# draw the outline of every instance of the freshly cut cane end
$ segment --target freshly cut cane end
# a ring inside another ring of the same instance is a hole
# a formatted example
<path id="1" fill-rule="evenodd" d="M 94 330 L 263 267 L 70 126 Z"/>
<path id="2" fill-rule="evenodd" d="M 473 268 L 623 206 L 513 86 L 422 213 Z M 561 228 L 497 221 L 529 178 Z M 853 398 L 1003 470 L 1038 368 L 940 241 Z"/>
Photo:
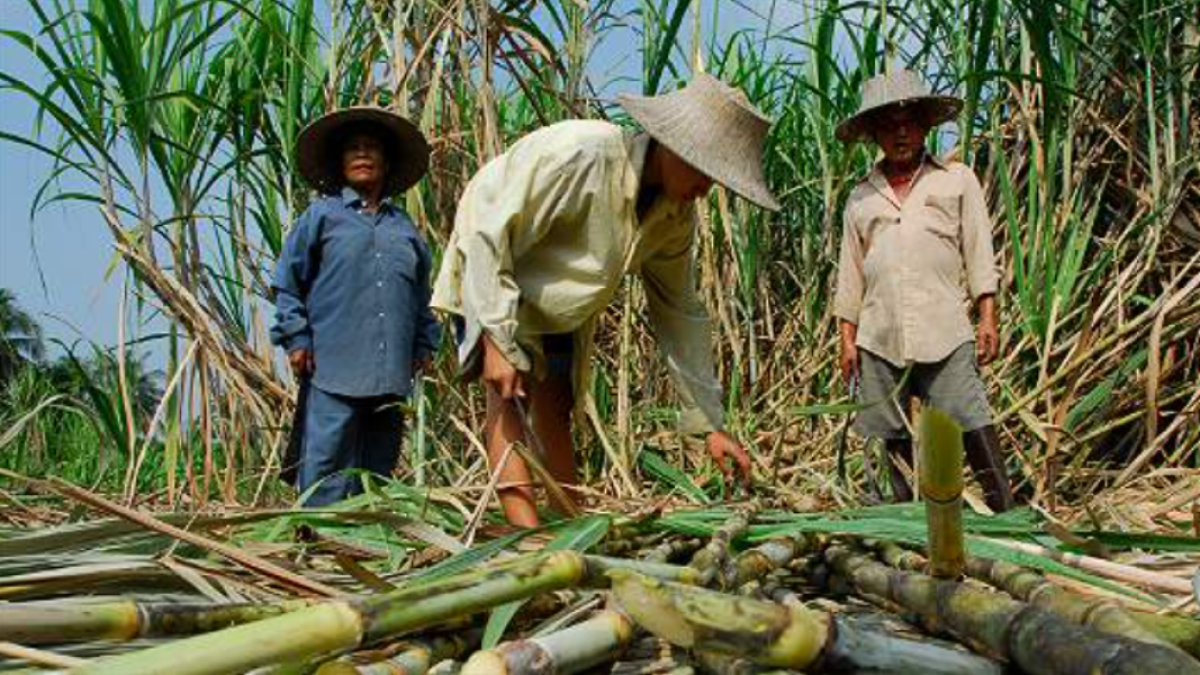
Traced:
<path id="1" fill-rule="evenodd" d="M 506 659 L 501 654 L 491 650 L 477 652 L 471 656 L 461 670 L 461 675 L 505 675 L 508 671 Z"/>

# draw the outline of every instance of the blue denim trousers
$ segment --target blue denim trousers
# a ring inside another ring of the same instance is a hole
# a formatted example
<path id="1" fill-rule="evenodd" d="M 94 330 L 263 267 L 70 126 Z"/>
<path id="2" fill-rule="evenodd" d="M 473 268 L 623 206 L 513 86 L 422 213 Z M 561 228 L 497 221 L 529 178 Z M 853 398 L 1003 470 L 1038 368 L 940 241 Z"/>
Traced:
<path id="1" fill-rule="evenodd" d="M 400 397 L 390 396 L 361 398 L 334 395 L 312 385 L 308 391 L 299 475 L 299 490 L 303 493 L 315 484 L 321 482 L 305 502 L 306 507 L 326 506 L 361 492 L 361 478 L 346 473 L 346 469 L 364 469 L 386 477 L 391 474 L 399 454 L 404 428 L 403 414 L 399 407 Z"/>

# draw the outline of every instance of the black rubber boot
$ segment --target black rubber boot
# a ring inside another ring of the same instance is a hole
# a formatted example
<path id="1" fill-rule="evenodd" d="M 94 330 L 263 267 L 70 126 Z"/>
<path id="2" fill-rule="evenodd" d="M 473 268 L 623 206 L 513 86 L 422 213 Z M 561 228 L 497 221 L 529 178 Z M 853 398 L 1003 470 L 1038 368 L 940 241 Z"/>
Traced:
<path id="1" fill-rule="evenodd" d="M 963 438 L 966 459 L 976 479 L 983 487 L 985 502 L 993 512 L 998 513 L 1012 509 L 1016 504 L 1008 478 L 1004 457 L 1000 449 L 999 439 L 994 427 L 990 425 L 976 430 L 964 433 Z"/>
<path id="2" fill-rule="evenodd" d="M 906 439 L 886 439 L 885 444 L 885 455 L 889 470 L 889 475 L 894 502 L 908 502 L 913 500 L 914 496 L 912 489 L 898 463 L 896 459 L 902 459 L 910 468 L 914 466 L 912 440 Z"/>

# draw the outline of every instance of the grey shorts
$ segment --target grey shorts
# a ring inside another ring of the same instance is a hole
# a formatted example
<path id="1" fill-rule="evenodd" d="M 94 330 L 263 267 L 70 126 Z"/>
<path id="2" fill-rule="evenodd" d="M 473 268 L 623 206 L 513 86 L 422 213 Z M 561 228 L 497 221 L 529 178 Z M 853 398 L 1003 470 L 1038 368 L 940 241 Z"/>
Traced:
<path id="1" fill-rule="evenodd" d="M 871 353 L 860 349 L 860 379 L 859 402 L 875 404 L 858 412 L 854 425 L 855 431 L 863 436 L 886 439 L 906 438 L 910 436 L 905 420 L 910 397 L 918 397 L 923 405 L 932 405 L 950 416 L 967 432 L 992 424 L 992 415 L 976 360 L 974 342 L 966 342 L 943 360 L 932 363 L 914 363 L 903 388 L 896 392 L 907 371 Z"/>

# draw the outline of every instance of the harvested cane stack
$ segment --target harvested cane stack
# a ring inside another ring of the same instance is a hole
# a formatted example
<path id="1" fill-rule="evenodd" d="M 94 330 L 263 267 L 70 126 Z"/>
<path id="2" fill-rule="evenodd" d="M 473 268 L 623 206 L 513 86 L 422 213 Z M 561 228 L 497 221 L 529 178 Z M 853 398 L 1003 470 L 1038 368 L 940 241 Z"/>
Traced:
<path id="1" fill-rule="evenodd" d="M 24 673 L 57 672 L 98 675 L 339 674 L 345 673 L 502 675 L 572 673 L 670 673 L 853 672 L 1075 675 L 1200 674 L 1200 622 L 1185 615 L 1145 610 L 1195 601 L 1166 594 L 1188 584 L 1180 577 L 1142 570 L 1128 576 L 1141 590 L 1074 569 L 1053 558 L 1013 552 L 1005 537 L 1020 539 L 1024 515 L 986 518 L 962 512 L 962 463 L 954 425 L 933 413 L 922 420 L 921 486 L 927 522 L 912 522 L 920 511 L 908 506 L 877 507 L 836 515 L 776 513 L 759 504 L 618 522 L 598 514 L 549 529 L 554 538 L 538 552 L 514 553 L 528 532 L 496 538 L 441 560 L 432 555 L 396 574 L 372 554 L 366 539 L 345 536 L 388 522 L 406 535 L 448 550 L 457 542 L 445 532 L 396 517 L 374 519 L 337 512 L 304 517 L 304 528 L 342 528 L 317 539 L 323 547 L 339 541 L 336 551 L 279 545 L 273 561 L 196 532 L 168 556 L 138 560 L 131 554 L 90 551 L 87 563 L 46 556 L 72 540 L 93 543 L 109 522 L 32 536 L 0 539 L 0 664 L 0 670 Z M 133 572 L 156 599 L 62 597 L 84 593 L 99 596 Z M 145 513 L 135 518 L 157 534 L 174 530 Z M 188 587 L 222 602 L 179 602 Z M 1190 550 L 1186 542 L 1159 535 L 1145 540 Z M 275 534 L 301 515 L 266 520 Z M 1047 571 L 1072 580 L 1070 588 L 1045 575 Z M 1079 580 L 1093 584 L 1094 592 L 1077 592 Z M 912 549 L 925 544 L 927 557 Z"/>

